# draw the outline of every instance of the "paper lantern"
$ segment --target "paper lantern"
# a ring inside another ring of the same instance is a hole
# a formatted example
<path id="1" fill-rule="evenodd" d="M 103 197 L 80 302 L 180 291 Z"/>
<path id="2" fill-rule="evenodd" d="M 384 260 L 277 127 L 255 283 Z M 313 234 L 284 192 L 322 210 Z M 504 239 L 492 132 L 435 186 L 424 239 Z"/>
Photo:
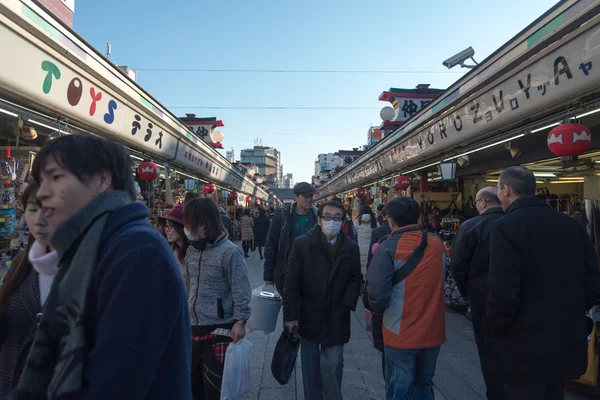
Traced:
<path id="1" fill-rule="evenodd" d="M 212 138 L 215 143 L 221 143 L 224 138 L 224 134 L 222 132 L 218 131 L 214 131 L 212 134 Z"/>
<path id="2" fill-rule="evenodd" d="M 581 124 L 569 123 L 571 124 L 562 124 L 552 129 L 548 135 L 547 140 L 547 144 L 550 151 L 555 155 L 559 157 L 575 157 L 584 153 L 589 149 L 591 142 L 591 132 L 589 128 Z"/>
<path id="3" fill-rule="evenodd" d="M 248 175 L 251 177 L 255 177 L 253 176 L 257 173 L 256 166 L 255 164 L 251 164 L 248 170 Z"/>
<path id="4" fill-rule="evenodd" d="M 385 106 L 380 112 L 380 116 L 383 121 L 392 121 L 394 118 L 395 112 L 393 108 L 389 106 Z"/>
<path id="5" fill-rule="evenodd" d="M 143 180 L 148 181 L 155 180 L 158 175 L 158 167 L 156 163 L 149 161 L 145 161 L 140 163 L 137 170 L 139 177 Z"/>
<path id="6" fill-rule="evenodd" d="M 356 197 L 360 198 L 361 199 L 365 197 L 365 189 L 363 188 L 357 188 L 355 192 Z"/>
<path id="7" fill-rule="evenodd" d="M 258 184 L 262 184 L 264 180 L 262 176 L 259 176 L 256 180 L 256 181 Z"/>
<path id="8" fill-rule="evenodd" d="M 395 189 L 398 190 L 405 190 L 409 188 L 410 186 L 410 178 L 407 176 L 397 176 L 395 180 Z"/>
<path id="9" fill-rule="evenodd" d="M 251 202 L 251 198 L 250 196 L 246 196 L 245 201 L 246 203 L 250 203 Z"/>
<path id="10" fill-rule="evenodd" d="M 214 184 L 210 183 L 205 185 L 204 192 L 207 194 L 211 194 L 215 192 L 216 190 L 216 186 Z"/>
<path id="11" fill-rule="evenodd" d="M 343 164 L 343 159 L 339 156 L 335 156 L 333 161 L 335 166 L 338 167 L 342 166 Z"/>

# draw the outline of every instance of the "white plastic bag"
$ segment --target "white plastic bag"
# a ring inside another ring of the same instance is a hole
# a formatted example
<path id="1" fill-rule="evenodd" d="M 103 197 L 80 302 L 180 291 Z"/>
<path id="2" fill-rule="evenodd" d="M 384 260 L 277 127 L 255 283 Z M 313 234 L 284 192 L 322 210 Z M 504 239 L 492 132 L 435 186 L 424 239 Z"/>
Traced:
<path id="1" fill-rule="evenodd" d="M 249 352 L 253 344 L 244 338 L 236 343 L 230 343 L 227 348 L 225 356 L 224 368 L 221 391 L 221 400 L 231 400 L 251 390 L 250 373 L 250 361 Z"/>

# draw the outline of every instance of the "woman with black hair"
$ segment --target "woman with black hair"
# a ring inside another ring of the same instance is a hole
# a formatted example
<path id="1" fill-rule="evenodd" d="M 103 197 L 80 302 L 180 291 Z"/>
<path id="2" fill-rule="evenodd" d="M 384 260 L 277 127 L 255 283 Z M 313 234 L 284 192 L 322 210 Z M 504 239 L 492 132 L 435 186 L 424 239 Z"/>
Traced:
<path id="1" fill-rule="evenodd" d="M 245 259 L 249 257 L 248 252 L 252 246 L 252 242 L 254 241 L 254 220 L 251 216 L 249 207 L 244 210 L 244 214 L 240 219 L 242 245 L 244 252 Z"/>
<path id="2" fill-rule="evenodd" d="M 166 239 L 170 244 L 180 268 L 182 268 L 182 264 L 186 254 L 189 243 L 184 231 L 184 226 L 182 214 L 183 212 L 183 205 L 175 205 L 165 216 L 161 218 L 165 223 L 164 227 Z"/>
<path id="3" fill-rule="evenodd" d="M 250 315 L 251 290 L 245 262 L 242 253 L 237 246 L 228 239 L 216 204 L 209 198 L 198 198 L 187 202 L 183 210 L 183 218 L 185 233 L 190 242 L 184 262 L 183 274 L 184 282 L 188 295 L 188 300 L 192 329 L 192 367 L 191 372 L 192 394 L 194 399 L 219 400 L 224 366 L 225 352 L 230 342 L 236 342 L 245 337 L 245 324 Z"/>
<path id="4" fill-rule="evenodd" d="M 0 398 L 4 399 L 17 386 L 38 326 L 43 306 L 49 293 L 54 278 L 58 272 L 58 256 L 55 250 L 51 248 L 50 241 L 53 231 L 43 214 L 42 207 L 36 199 L 38 185 L 32 180 L 24 191 L 20 201 L 24 210 L 25 220 L 30 233 L 25 249 L 17 256 L 0 289 Z"/>
<path id="5" fill-rule="evenodd" d="M 361 258 L 361 271 L 363 275 L 365 275 L 368 261 L 368 255 L 372 231 L 379 226 L 379 225 L 373 212 L 369 205 L 364 205 L 358 217 L 354 220 L 354 224 L 357 234 L 358 242 Z"/>

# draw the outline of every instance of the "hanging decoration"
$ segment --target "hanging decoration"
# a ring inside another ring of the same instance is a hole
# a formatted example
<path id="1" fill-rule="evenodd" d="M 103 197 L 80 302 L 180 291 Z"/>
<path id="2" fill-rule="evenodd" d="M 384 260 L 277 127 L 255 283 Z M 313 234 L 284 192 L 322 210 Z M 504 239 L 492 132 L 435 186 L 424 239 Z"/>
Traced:
<path id="1" fill-rule="evenodd" d="M 147 181 L 151 181 L 156 179 L 158 175 L 158 167 L 156 163 L 147 160 L 139 164 L 138 169 L 137 168 L 140 179 Z"/>
<path id="2" fill-rule="evenodd" d="M 547 140 L 547 144 L 550 151 L 555 155 L 559 157 L 576 157 L 584 153 L 589 149 L 591 142 L 591 131 L 586 125 L 571 123 L 566 124 L 562 124 L 552 129 L 548 135 Z"/>
<path id="3" fill-rule="evenodd" d="M 184 185 L 186 190 L 190 191 L 194 190 L 195 186 L 195 182 L 196 183 L 194 179 L 185 179 L 184 181 Z"/>
<path id="4" fill-rule="evenodd" d="M 8 139 L 7 152 L 7 159 L 11 159 L 12 158 L 11 151 L 11 144 L 10 139 Z"/>
<path id="5" fill-rule="evenodd" d="M 365 189 L 363 188 L 357 188 L 355 192 L 356 197 L 360 198 L 361 199 L 365 197 Z"/>
<path id="6" fill-rule="evenodd" d="M 246 196 L 245 201 L 247 204 L 251 202 L 251 198 L 250 196 Z"/>
<path id="7" fill-rule="evenodd" d="M 405 190 L 409 188 L 410 186 L 410 178 L 407 176 L 401 176 L 403 175 L 396 177 L 395 182 L 395 189 L 398 190 Z"/>
<path id="8" fill-rule="evenodd" d="M 260 200 L 256 199 L 254 202 L 254 203 L 256 206 L 260 206 L 261 204 Z"/>
<path id="9" fill-rule="evenodd" d="M 211 183 L 205 185 L 204 192 L 207 194 L 211 194 L 215 192 L 216 190 L 216 185 Z"/>
<path id="10" fill-rule="evenodd" d="M 251 164 L 247 172 L 250 177 L 255 177 L 253 176 L 257 173 L 256 164 Z"/>
<path id="11" fill-rule="evenodd" d="M 263 175 L 259 175 L 256 180 L 256 181 L 259 185 L 263 183 L 264 181 L 263 177 L 261 176 Z"/>
<path id="12" fill-rule="evenodd" d="M 231 192 L 228 197 L 231 201 L 233 201 L 237 200 L 238 196 L 238 193 L 236 192 Z"/>

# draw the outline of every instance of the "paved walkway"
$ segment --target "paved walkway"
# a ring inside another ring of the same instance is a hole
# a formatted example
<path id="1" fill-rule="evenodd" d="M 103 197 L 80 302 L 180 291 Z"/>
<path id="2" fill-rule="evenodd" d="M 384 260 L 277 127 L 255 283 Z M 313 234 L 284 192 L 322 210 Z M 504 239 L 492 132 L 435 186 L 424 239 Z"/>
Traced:
<path id="1" fill-rule="evenodd" d="M 470 322 L 461 314 L 448 310 L 446 314 L 447 342 L 442 346 L 434 379 L 436 400 L 485 400 L 485 387 L 481 373 L 474 339 Z M 385 398 L 380 355 L 374 348 L 370 334 L 366 333 L 364 327 L 362 302 L 359 301 L 358 307 L 352 318 L 352 336 L 350 341 L 345 347 L 344 358 L 343 395 L 345 400 L 366 400 L 371 399 L 380 400 Z M 304 399 L 299 356 L 296 371 L 286 386 L 279 385 L 271 375 L 270 367 L 274 349 L 282 329 L 280 317 L 277 331 L 267 336 L 262 331 L 250 333 L 247 337 L 253 344 L 251 355 L 251 370 L 252 388 L 251 393 L 244 395 L 239 399 L 250 400 L 273 400 Z M 258 251 L 254 251 L 247 260 L 250 281 L 253 289 L 262 284 L 262 263 L 259 259 Z M 566 400 L 585 400 L 593 398 L 569 391 Z"/>

